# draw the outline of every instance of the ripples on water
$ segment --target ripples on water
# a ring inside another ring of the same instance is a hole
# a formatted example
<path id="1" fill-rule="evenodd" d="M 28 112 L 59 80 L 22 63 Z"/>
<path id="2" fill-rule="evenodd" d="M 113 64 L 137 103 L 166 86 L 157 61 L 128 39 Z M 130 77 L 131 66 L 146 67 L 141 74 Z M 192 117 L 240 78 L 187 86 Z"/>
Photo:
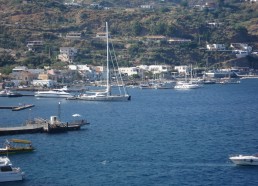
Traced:
<path id="1" fill-rule="evenodd" d="M 57 99 L 37 99 L 33 97 L 11 98 L 0 98 L 1 104 L 15 105 L 19 103 L 32 103 L 36 105 L 31 111 L 27 110 L 16 112 L 1 110 L 1 126 L 8 124 L 15 126 L 29 118 L 38 117 L 48 118 L 52 115 L 58 115 L 58 102 L 61 102 L 61 116 L 64 121 L 70 120 L 72 114 L 78 113 L 87 118 L 91 124 L 80 131 L 71 132 L 56 135 L 40 134 L 32 134 L 0 137 L 1 142 L 8 138 L 18 138 L 32 140 L 37 149 L 35 153 L 15 155 L 10 157 L 14 165 L 20 166 L 26 173 L 26 181 L 17 183 L 11 183 L 6 185 L 118 185 L 258 185 L 258 171 L 257 167 L 237 167 L 228 161 L 228 155 L 237 153 L 250 154 L 257 152 L 258 146 L 258 118 L 257 114 L 258 106 L 258 80 L 244 80 L 240 85 L 208 85 L 200 89 L 186 91 L 168 90 L 151 90 L 129 89 L 132 98 L 132 102 L 94 102 L 72 101 Z"/>

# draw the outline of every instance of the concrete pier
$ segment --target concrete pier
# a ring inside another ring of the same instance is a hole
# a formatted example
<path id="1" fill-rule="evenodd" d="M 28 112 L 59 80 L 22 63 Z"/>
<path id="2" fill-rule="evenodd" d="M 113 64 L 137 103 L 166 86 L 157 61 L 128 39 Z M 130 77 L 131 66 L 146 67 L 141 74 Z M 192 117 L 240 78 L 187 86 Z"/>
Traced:
<path id="1" fill-rule="evenodd" d="M 18 111 L 22 110 L 33 107 L 36 105 L 30 104 L 26 105 L 18 106 L 14 108 L 12 108 L 12 111 Z"/>
<path id="2" fill-rule="evenodd" d="M 11 109 L 13 111 L 18 111 L 33 107 L 36 105 L 30 104 L 23 104 L 25 105 L 15 106 L 0 106 L 0 109 Z"/>
<path id="3" fill-rule="evenodd" d="M 29 125 L 17 127 L 8 127 L 0 128 L 0 136 L 8 135 L 23 134 L 41 133 L 55 133 L 71 131 L 80 130 L 82 125 L 76 124 L 68 124 L 64 127 L 56 126 L 51 126 L 51 130 L 49 130 L 49 124 L 45 125 Z M 87 124 L 89 124 L 88 122 Z"/>
<path id="4" fill-rule="evenodd" d="M 0 128 L 0 136 L 5 135 L 24 134 L 28 134 L 35 133 L 44 132 L 44 128 L 43 127 L 33 126 L 21 126 L 19 127 L 12 127 Z"/>

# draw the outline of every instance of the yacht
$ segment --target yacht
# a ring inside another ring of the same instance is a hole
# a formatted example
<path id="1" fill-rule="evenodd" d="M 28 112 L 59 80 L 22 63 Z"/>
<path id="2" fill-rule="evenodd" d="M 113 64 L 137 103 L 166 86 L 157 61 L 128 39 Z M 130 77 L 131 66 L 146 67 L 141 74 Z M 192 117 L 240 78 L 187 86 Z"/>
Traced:
<path id="1" fill-rule="evenodd" d="M 1 182 L 18 181 L 23 180 L 24 176 L 24 172 L 22 172 L 20 168 L 12 167 L 12 164 L 9 158 L 7 157 L 0 157 L 0 184 Z"/>
<path id="2" fill-rule="evenodd" d="M 200 85 L 199 84 L 195 84 L 190 82 L 177 82 L 177 83 L 174 88 L 177 89 L 195 89 L 200 87 Z"/>
<path id="3" fill-rule="evenodd" d="M 64 91 L 65 90 L 59 89 L 52 89 L 54 90 L 44 91 L 39 91 L 35 93 L 35 97 L 41 97 L 56 98 L 69 98 L 74 96 L 69 93 Z"/>
<path id="4" fill-rule="evenodd" d="M 234 164 L 239 165 L 258 165 L 258 154 L 253 154 L 255 155 L 242 155 L 232 156 L 229 158 Z"/>

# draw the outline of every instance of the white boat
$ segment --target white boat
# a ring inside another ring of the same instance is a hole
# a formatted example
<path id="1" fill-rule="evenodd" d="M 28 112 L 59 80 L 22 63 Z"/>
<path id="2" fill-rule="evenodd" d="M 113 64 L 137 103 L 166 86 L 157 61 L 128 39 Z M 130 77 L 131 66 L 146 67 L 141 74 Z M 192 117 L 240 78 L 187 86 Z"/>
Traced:
<path id="1" fill-rule="evenodd" d="M 155 89 L 171 89 L 175 87 L 176 83 L 177 82 L 171 82 L 173 81 L 169 82 L 165 82 L 155 83 L 154 86 Z"/>
<path id="2" fill-rule="evenodd" d="M 178 82 L 175 86 L 174 88 L 177 89 L 193 89 L 200 88 L 200 85 L 198 84 L 196 84 L 188 82 Z"/>
<path id="3" fill-rule="evenodd" d="M 229 158 L 234 164 L 239 165 L 258 165 L 258 154 L 253 154 L 255 155 L 242 155 L 232 156 Z"/>
<path id="4" fill-rule="evenodd" d="M 237 78 L 221 78 L 219 82 L 221 84 L 239 84 L 242 82 Z"/>
<path id="5" fill-rule="evenodd" d="M 142 89 L 152 89 L 153 88 L 151 84 L 149 83 L 140 83 L 139 88 Z"/>
<path id="6" fill-rule="evenodd" d="M 113 94 L 111 91 L 110 75 L 109 68 L 109 53 L 111 53 L 111 51 L 109 51 L 109 42 L 108 25 L 106 21 L 106 42 L 107 40 L 106 47 L 107 48 L 106 55 L 107 71 L 106 74 L 107 74 L 106 79 L 106 89 L 103 91 L 87 92 L 71 98 L 66 98 L 69 99 L 83 100 L 88 101 L 129 101 L 131 98 L 130 94 L 129 96 L 128 94 L 125 87 L 120 74 L 119 75 L 121 83 L 117 82 L 117 84 L 121 85 L 122 84 L 124 86 L 120 87 L 122 86 L 117 87 L 119 94 Z M 116 55 L 115 57 L 110 56 L 111 60 L 114 59 L 116 59 Z M 117 74 L 116 79 L 118 81 L 118 76 Z M 113 64 L 114 64 L 113 60 L 112 63 Z"/>
<path id="7" fill-rule="evenodd" d="M 0 92 L 0 97 L 7 97 L 8 95 L 8 90 L 6 89 L 2 90 Z"/>
<path id="8" fill-rule="evenodd" d="M 1 182 L 18 181 L 23 180 L 24 176 L 24 172 L 22 172 L 20 168 L 12 167 L 12 164 L 9 158 L 7 157 L 0 157 L 0 184 Z"/>
<path id="9" fill-rule="evenodd" d="M 3 89 L 5 90 L 0 91 L 0 97 L 21 97 L 22 95 L 22 94 L 15 92 L 12 91 L 8 89 Z"/>
<path id="10" fill-rule="evenodd" d="M 202 86 L 198 83 L 194 83 L 193 81 L 192 74 L 192 64 L 191 67 L 191 74 L 190 72 L 191 77 L 190 81 L 187 81 L 187 77 L 185 73 L 185 80 L 183 81 L 178 81 L 175 86 L 174 89 L 180 89 L 184 90 L 193 89 L 199 88 Z"/>
<path id="11" fill-rule="evenodd" d="M 39 91 L 35 93 L 35 97 L 41 97 L 56 98 L 67 98 L 72 97 L 74 96 L 69 93 L 64 91 L 65 90 L 59 89 L 52 89 L 54 90 L 44 91 Z"/>

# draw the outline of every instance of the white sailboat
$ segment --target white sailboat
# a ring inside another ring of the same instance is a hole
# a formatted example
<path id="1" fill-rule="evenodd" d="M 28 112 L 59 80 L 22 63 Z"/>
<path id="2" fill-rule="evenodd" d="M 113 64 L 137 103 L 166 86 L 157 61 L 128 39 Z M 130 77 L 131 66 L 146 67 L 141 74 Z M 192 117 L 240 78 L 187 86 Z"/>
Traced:
<path id="1" fill-rule="evenodd" d="M 187 81 L 186 73 L 185 76 L 185 81 L 181 81 L 177 82 L 177 83 L 174 88 L 177 89 L 184 89 L 182 90 L 193 89 L 200 88 L 200 85 L 196 83 L 193 83 L 192 78 L 192 64 L 191 67 L 191 80 L 189 81 Z"/>
<path id="2" fill-rule="evenodd" d="M 123 86 L 122 86 L 122 90 L 120 88 L 121 88 L 119 85 L 118 89 L 119 89 L 119 94 L 112 94 L 111 89 L 110 81 L 109 62 L 109 39 L 108 28 L 108 24 L 106 21 L 106 49 L 107 47 L 106 56 L 107 74 L 106 80 L 107 79 L 106 85 L 106 89 L 103 91 L 85 92 L 87 93 L 82 94 L 72 98 L 66 98 L 68 99 L 72 99 L 90 101 L 128 101 L 132 98 L 131 97 L 127 92 L 123 82 L 122 81 Z M 120 75 L 121 82 L 122 80 L 122 78 Z M 123 90 L 124 94 L 122 94 L 122 92 Z"/>

